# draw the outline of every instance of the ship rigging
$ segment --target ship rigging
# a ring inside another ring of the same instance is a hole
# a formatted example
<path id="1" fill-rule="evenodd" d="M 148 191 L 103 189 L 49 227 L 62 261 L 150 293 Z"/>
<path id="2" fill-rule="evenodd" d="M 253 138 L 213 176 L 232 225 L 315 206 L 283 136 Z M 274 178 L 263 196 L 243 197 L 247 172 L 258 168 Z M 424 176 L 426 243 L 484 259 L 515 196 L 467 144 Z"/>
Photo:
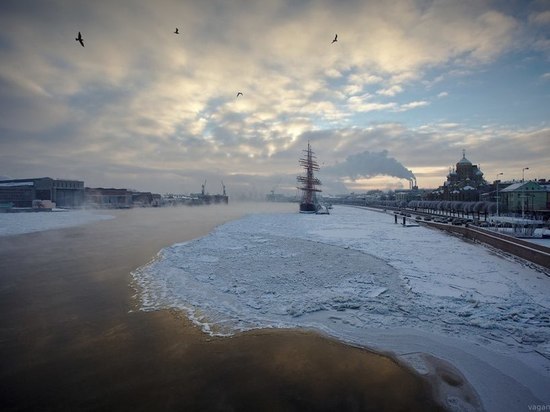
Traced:
<path id="1" fill-rule="evenodd" d="M 319 166 L 316 160 L 316 158 L 309 142 L 306 150 L 303 150 L 304 154 L 299 160 L 299 164 L 305 169 L 305 175 L 298 175 L 297 180 L 300 185 L 302 185 L 297 188 L 302 191 L 302 198 L 300 204 L 300 213 L 316 213 L 320 208 L 316 193 L 322 191 L 316 187 L 322 184 L 320 180 L 314 176 L 314 172 L 319 170 Z"/>

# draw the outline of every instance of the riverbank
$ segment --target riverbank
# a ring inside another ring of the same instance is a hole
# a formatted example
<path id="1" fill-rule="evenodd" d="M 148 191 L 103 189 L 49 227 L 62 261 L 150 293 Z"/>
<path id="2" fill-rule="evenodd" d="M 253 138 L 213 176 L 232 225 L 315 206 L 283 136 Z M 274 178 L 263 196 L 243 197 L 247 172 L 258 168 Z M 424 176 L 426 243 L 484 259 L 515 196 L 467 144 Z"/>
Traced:
<path id="1" fill-rule="evenodd" d="M 207 208 L 146 209 L 107 211 L 115 218 L 78 226 L 17 235 L 0 237 L 0 333 L 2 365 L 0 376 L 0 394 L 3 410 L 121 410 L 222 410 L 226 409 L 317 410 L 439 410 L 427 381 L 392 359 L 304 330 L 256 330 L 226 338 L 215 338 L 203 333 L 178 311 L 168 310 L 145 312 L 137 310 L 135 291 L 129 285 L 131 272 L 151 260 L 162 248 L 206 235 L 220 224 L 259 210 L 272 212 L 295 213 L 295 205 L 280 204 L 258 205 L 214 205 Z"/>

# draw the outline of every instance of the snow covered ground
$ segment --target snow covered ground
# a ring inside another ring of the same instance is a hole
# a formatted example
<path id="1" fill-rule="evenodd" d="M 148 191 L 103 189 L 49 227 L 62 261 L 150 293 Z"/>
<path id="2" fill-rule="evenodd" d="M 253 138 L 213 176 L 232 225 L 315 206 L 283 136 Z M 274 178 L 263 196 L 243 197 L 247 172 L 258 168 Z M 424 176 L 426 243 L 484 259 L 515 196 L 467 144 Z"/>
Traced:
<path id="1" fill-rule="evenodd" d="M 72 211 L 54 212 L 40 212 L 18 213 L 0 213 L 0 236 L 14 235 L 33 232 L 37 232 L 52 229 L 57 229 L 86 224 L 100 220 L 112 219 L 114 217 L 107 215 L 94 213 L 87 211 L 80 211 L 70 210 Z"/>
<path id="2" fill-rule="evenodd" d="M 405 227 L 395 223 L 392 215 L 349 207 L 336 207 L 331 215 L 258 214 L 225 224 L 205 237 L 166 248 L 149 264 L 135 271 L 132 276 L 139 286 L 142 310 L 173 308 L 184 310 L 207 333 L 229 335 L 242 330 L 269 327 L 300 327 L 315 328 L 344 341 L 393 353 L 424 374 L 430 369 L 427 354 L 452 364 L 476 390 L 486 410 L 527 410 L 534 405 L 550 405 L 550 276 L 540 268 L 481 245 L 470 243 L 436 230 L 424 227 Z M 448 394 L 447 406 L 454 410 L 472 410 L 475 406 Z"/>

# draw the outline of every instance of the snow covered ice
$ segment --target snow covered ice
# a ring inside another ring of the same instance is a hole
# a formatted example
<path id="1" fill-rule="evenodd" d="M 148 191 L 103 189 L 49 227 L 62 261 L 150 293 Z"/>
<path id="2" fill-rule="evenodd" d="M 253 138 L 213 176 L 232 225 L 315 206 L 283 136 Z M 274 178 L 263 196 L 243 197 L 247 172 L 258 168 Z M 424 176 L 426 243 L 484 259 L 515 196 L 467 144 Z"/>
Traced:
<path id="1" fill-rule="evenodd" d="M 471 243 L 427 227 L 405 227 L 395 223 L 392 215 L 349 207 L 336 207 L 332 215 L 257 214 L 220 226 L 208 236 L 164 249 L 151 263 L 135 271 L 132 276 L 140 287 L 142 310 L 173 308 L 183 310 L 207 333 L 227 335 L 244 330 L 269 327 L 296 327 L 315 328 L 344 341 L 394 353 L 422 373 L 426 368 L 418 354 L 426 353 L 449 362 L 459 370 L 478 392 L 486 410 L 526 410 L 529 404 L 550 403 L 550 277 L 543 269 L 481 245 Z M 447 407 L 466 409 L 449 398 Z"/>

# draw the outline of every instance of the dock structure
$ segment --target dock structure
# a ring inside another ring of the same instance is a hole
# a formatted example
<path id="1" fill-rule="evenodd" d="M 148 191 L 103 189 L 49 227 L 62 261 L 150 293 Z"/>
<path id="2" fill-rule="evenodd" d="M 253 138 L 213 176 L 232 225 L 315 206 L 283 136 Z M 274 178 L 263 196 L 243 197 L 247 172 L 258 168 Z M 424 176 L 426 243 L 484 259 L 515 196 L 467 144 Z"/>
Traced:
<path id="1" fill-rule="evenodd" d="M 228 204 L 229 198 L 226 192 L 226 187 L 222 180 L 222 188 L 223 194 L 217 194 L 213 195 L 206 192 L 206 185 L 207 181 L 205 180 L 201 187 L 201 193 L 194 193 L 190 195 L 195 199 L 197 199 L 196 204 L 206 205 L 213 204 Z"/>
<path id="2" fill-rule="evenodd" d="M 179 205 L 189 205 L 191 206 L 217 204 L 229 204 L 229 197 L 227 194 L 225 185 L 222 180 L 222 194 L 209 194 L 206 190 L 206 179 L 201 186 L 201 193 L 191 193 L 187 195 L 183 194 L 166 194 L 163 199 L 165 204 L 174 206 Z"/>
<path id="3" fill-rule="evenodd" d="M 321 207 L 317 199 L 316 193 L 321 192 L 322 191 L 316 187 L 322 184 L 320 180 L 314 176 L 314 172 L 319 170 L 319 165 L 308 141 L 307 149 L 303 150 L 304 154 L 299 160 L 299 164 L 305 169 L 305 175 L 299 175 L 296 180 L 301 184 L 297 188 L 302 191 L 302 198 L 300 204 L 300 213 L 316 213 Z"/>

